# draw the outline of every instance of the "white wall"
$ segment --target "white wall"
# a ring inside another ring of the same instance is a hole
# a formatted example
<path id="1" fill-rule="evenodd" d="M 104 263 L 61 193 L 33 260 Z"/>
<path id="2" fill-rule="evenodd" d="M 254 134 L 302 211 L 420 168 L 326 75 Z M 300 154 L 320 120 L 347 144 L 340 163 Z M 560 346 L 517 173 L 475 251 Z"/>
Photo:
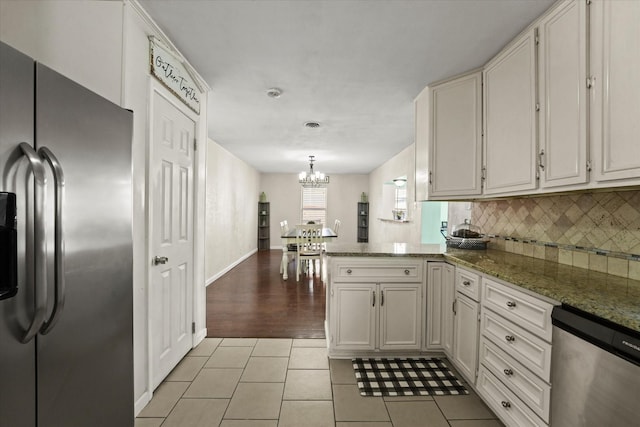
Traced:
<path id="1" fill-rule="evenodd" d="M 259 197 L 260 174 L 256 170 L 233 155 L 212 140 L 208 140 L 206 167 L 206 182 L 205 273 L 209 284 L 245 258 L 257 250 L 257 204 Z"/>
<path id="2" fill-rule="evenodd" d="M 148 115 L 149 78 L 140 55 L 148 47 L 145 43 L 145 26 L 136 14 L 127 7 L 125 15 L 125 27 L 129 35 L 123 57 L 128 70 L 126 73 L 123 105 L 134 112 L 132 159 L 134 213 L 132 226 L 134 242 L 134 263 L 133 267 L 134 285 L 133 293 L 134 311 L 134 393 L 137 414 L 150 398 L 148 367 L 149 354 L 148 337 L 147 276 L 147 263 L 142 261 L 148 259 L 147 248 L 147 195 L 146 186 Z"/>
<path id="3" fill-rule="evenodd" d="M 369 174 L 369 201 L 370 205 L 369 238 L 369 243 L 382 243 L 403 242 L 415 244 L 421 244 L 421 203 L 415 203 L 414 179 L 415 171 L 415 150 L 412 144 Z M 389 201 L 384 197 L 390 187 L 388 183 L 400 176 L 407 176 L 407 219 L 411 222 L 405 223 L 400 223 L 388 221 L 381 221 L 380 218 L 391 219 L 391 212 L 389 208 Z"/>
<path id="4" fill-rule="evenodd" d="M 353 174 L 354 175 L 346 174 L 342 175 L 331 175 L 327 193 L 327 215 L 328 225 L 332 227 L 336 218 L 342 222 L 338 237 L 335 241 L 341 243 L 355 243 L 357 239 L 357 203 L 362 192 L 368 192 L 369 180 L 367 175 Z M 270 247 L 279 249 L 282 245 L 279 222 L 286 219 L 290 226 L 300 223 L 301 213 L 301 187 L 299 183 L 297 174 L 261 174 L 260 191 L 264 191 L 270 204 Z"/>

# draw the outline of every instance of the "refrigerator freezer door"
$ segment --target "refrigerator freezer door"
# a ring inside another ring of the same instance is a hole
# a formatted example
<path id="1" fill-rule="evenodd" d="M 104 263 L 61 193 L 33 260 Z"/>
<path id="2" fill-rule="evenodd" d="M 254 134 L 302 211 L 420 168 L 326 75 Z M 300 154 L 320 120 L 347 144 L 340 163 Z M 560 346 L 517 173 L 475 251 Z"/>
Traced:
<path id="1" fill-rule="evenodd" d="M 25 142 L 34 145 L 34 60 L 0 42 L 0 190 L 16 193 L 17 267 L 18 290 L 14 297 L 0 301 L 0 427 L 34 427 L 36 422 L 36 406 L 35 341 L 25 344 L 20 343 L 34 315 L 34 304 L 32 243 L 33 231 L 31 219 L 33 194 L 33 183 L 26 159 L 22 155 L 18 144 Z"/>
<path id="2" fill-rule="evenodd" d="M 46 335 L 39 335 L 37 341 L 39 427 L 67 426 L 130 427 L 134 425 L 132 307 L 132 219 L 131 164 L 132 114 L 68 79 L 39 64 L 36 69 L 37 101 L 36 105 L 37 147 L 40 153 L 44 146 L 55 155 L 64 173 L 63 227 L 66 257 L 66 295 L 62 315 Z M 55 209 L 53 175 L 47 167 L 48 186 L 46 218 L 48 231 L 54 228 Z M 48 233 L 49 271 L 49 294 L 54 295 L 54 261 L 55 243 L 52 233 Z M 50 298 L 48 317 L 53 310 L 53 298 Z"/>

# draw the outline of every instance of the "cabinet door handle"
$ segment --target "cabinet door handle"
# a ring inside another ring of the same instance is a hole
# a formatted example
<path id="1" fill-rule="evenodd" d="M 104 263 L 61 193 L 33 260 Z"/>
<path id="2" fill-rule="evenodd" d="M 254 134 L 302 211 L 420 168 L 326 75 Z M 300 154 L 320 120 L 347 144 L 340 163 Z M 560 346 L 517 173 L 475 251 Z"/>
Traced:
<path id="1" fill-rule="evenodd" d="M 504 408 L 510 408 L 511 406 L 510 402 L 506 401 L 502 401 L 501 404 Z"/>
<path id="2" fill-rule="evenodd" d="M 351 269 L 347 269 L 349 270 L 346 270 L 347 275 L 348 274 L 352 274 L 352 270 Z"/>
<path id="3" fill-rule="evenodd" d="M 540 170 L 544 171 L 545 170 L 545 166 L 543 161 L 543 157 L 545 153 L 544 150 L 545 149 L 541 149 L 539 155 L 539 166 Z"/>
<path id="4" fill-rule="evenodd" d="M 455 316 L 457 314 L 456 311 L 456 304 L 457 300 L 454 300 L 452 304 L 452 310 Z"/>
<path id="5" fill-rule="evenodd" d="M 384 291 L 381 290 L 381 299 L 380 306 L 383 306 L 384 304 Z"/>
<path id="6" fill-rule="evenodd" d="M 516 307 L 516 302 L 512 301 L 507 301 L 506 303 L 507 307 L 511 308 Z"/>
<path id="7" fill-rule="evenodd" d="M 405 269 L 404 271 L 405 275 L 409 275 L 410 274 L 410 270 L 409 269 Z"/>
<path id="8" fill-rule="evenodd" d="M 507 342 L 511 342 L 515 341 L 515 337 L 511 335 L 507 335 L 506 337 L 505 335 L 505 339 Z"/>
<path id="9" fill-rule="evenodd" d="M 506 376 L 512 376 L 513 374 L 513 373 L 512 369 L 508 368 L 504 369 L 503 371 Z"/>
<path id="10" fill-rule="evenodd" d="M 377 292 L 373 291 L 373 301 L 372 306 L 375 306 L 376 298 L 376 293 Z"/>

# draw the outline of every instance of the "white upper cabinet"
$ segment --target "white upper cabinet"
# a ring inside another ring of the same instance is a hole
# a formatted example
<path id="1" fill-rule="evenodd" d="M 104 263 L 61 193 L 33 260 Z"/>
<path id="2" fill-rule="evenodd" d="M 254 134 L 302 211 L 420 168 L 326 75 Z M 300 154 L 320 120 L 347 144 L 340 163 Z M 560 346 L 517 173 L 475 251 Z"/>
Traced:
<path id="1" fill-rule="evenodd" d="M 590 117 L 594 180 L 605 183 L 600 186 L 635 185 L 640 184 L 640 85 L 638 81 L 640 74 L 640 0 L 594 0 L 590 7 L 591 19 L 591 74 L 592 80 Z M 627 180 L 618 182 L 613 180 Z"/>
<path id="2" fill-rule="evenodd" d="M 484 73 L 484 93 L 485 139 L 484 150 L 485 166 L 485 184 L 484 193 L 489 195 L 517 193 L 535 189 L 537 185 L 536 174 L 536 156 L 537 152 L 536 133 L 536 57 L 535 30 L 526 32 L 486 65 Z"/>
<path id="3" fill-rule="evenodd" d="M 416 116 L 416 200 L 447 200 L 481 195 L 482 115 L 482 72 L 472 72 L 426 88 L 415 100 Z"/>
<path id="4" fill-rule="evenodd" d="M 482 116 L 482 72 L 474 72 L 434 86 L 430 90 L 431 111 L 429 133 L 429 199 L 449 199 L 458 196 L 471 196 L 481 194 Z"/>
<path id="5" fill-rule="evenodd" d="M 416 200 L 446 200 L 517 196 L 567 191 L 640 185 L 640 46 L 640 0 L 560 0 L 485 65 L 481 78 L 476 72 L 426 87 L 416 100 Z M 478 117 L 482 117 L 482 126 L 478 126 Z"/>
<path id="6" fill-rule="evenodd" d="M 539 44 L 538 49 L 538 67 L 540 109 L 539 116 L 539 164 L 540 186 L 542 189 L 588 183 L 587 158 L 587 40 L 586 2 L 582 0 L 571 0 L 559 4 L 557 8 L 543 18 L 538 25 Z"/>

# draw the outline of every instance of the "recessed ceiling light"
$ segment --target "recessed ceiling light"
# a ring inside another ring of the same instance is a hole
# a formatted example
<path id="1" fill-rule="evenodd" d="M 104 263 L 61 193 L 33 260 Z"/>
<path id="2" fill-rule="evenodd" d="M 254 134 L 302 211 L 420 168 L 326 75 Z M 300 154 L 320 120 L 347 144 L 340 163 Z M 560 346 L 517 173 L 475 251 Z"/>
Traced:
<path id="1" fill-rule="evenodd" d="M 271 97 L 272 98 L 278 98 L 280 97 L 282 93 L 282 89 L 274 87 L 267 90 L 267 96 Z"/>
<path id="2" fill-rule="evenodd" d="M 305 127 L 310 128 L 318 128 L 320 127 L 320 123 L 319 122 L 309 121 L 304 124 Z"/>

